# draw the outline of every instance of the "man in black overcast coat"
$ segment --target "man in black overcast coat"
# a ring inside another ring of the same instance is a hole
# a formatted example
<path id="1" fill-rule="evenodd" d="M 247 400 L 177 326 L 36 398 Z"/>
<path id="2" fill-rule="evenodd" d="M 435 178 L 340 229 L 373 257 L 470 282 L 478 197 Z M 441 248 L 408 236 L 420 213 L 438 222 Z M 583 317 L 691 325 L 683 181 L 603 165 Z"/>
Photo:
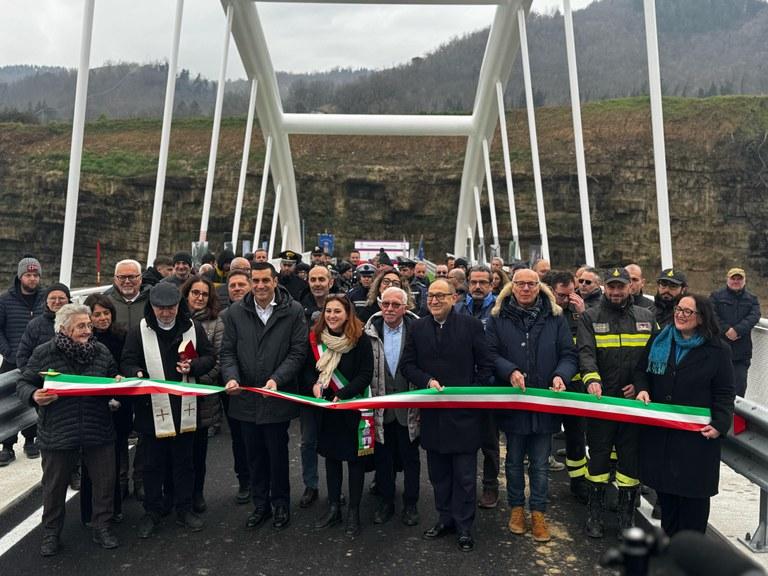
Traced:
<path id="1" fill-rule="evenodd" d="M 431 315 L 415 321 L 408 335 L 401 363 L 403 376 L 419 388 L 433 388 L 441 392 L 445 386 L 476 386 L 488 383 L 492 374 L 492 365 L 486 342 L 482 323 L 474 318 L 453 312 L 455 289 L 448 281 L 440 279 L 430 285 L 426 302 Z M 458 546 L 463 551 L 470 552 L 474 545 L 471 531 L 476 505 L 476 480 L 477 452 L 482 442 L 482 411 L 469 409 L 421 409 L 421 444 L 427 451 L 429 477 L 434 489 L 436 507 L 439 514 L 438 522 L 423 534 L 426 539 L 435 539 L 454 532 L 458 533 Z"/>

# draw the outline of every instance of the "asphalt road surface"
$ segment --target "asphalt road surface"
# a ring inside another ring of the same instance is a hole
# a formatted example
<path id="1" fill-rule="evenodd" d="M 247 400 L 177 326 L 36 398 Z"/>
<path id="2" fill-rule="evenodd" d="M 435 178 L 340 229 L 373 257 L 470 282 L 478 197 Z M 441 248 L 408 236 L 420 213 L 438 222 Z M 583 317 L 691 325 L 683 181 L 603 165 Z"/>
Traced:
<path id="1" fill-rule="evenodd" d="M 105 551 L 91 541 L 91 533 L 79 520 L 79 495 L 69 500 L 60 553 L 51 559 L 39 556 L 41 530 L 38 526 L 0 558 L 0 576 L 43 575 L 47 576 L 146 575 L 158 576 L 277 575 L 335 576 L 351 574 L 393 575 L 567 575 L 614 574 L 597 566 L 606 549 L 616 545 L 614 515 L 606 513 L 606 539 L 595 541 L 586 537 L 583 528 L 585 509 L 570 495 L 566 471 L 551 473 L 549 520 L 553 540 L 546 544 L 536 544 L 530 535 L 514 536 L 506 528 L 509 512 L 504 496 L 495 510 L 478 510 L 474 524 L 475 550 L 471 553 L 460 552 L 452 535 L 431 543 L 422 539 L 422 532 L 436 521 L 432 490 L 427 478 L 426 456 L 423 450 L 420 503 L 421 525 L 408 528 L 399 521 L 402 475 L 398 475 L 397 514 L 386 525 L 374 526 L 372 520 L 377 498 L 367 492 L 374 474 L 366 474 L 366 489 L 361 507 L 362 533 L 353 541 L 344 536 L 343 525 L 319 532 L 313 529 L 313 523 L 326 507 L 323 461 L 320 457 L 320 498 L 310 509 L 300 509 L 297 504 L 302 493 L 298 421 L 291 426 L 291 466 L 292 496 L 291 525 L 279 532 L 268 523 L 256 530 L 246 529 L 245 522 L 252 505 L 237 505 L 234 500 L 237 484 L 232 467 L 229 435 L 225 427 L 209 444 L 206 495 L 209 510 L 202 515 L 207 525 L 202 532 L 191 533 L 175 524 L 173 515 L 166 517 L 153 539 L 139 540 L 136 527 L 144 509 L 130 496 L 124 503 L 125 520 L 114 527 L 121 547 Z M 0 535 L 6 534 L 42 505 L 39 488 L 0 517 Z"/>

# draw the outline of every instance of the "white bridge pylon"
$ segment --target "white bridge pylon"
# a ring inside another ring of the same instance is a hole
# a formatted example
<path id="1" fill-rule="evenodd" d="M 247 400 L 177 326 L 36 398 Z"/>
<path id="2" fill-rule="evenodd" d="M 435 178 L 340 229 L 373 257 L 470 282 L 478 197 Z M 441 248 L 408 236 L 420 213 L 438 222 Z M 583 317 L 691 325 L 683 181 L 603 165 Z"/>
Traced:
<path id="1" fill-rule="evenodd" d="M 266 184 L 271 175 L 276 195 L 269 251 L 276 247 L 275 231 L 281 230 L 281 246 L 304 251 L 296 182 L 289 138 L 290 134 L 392 136 L 436 136 L 467 137 L 467 141 L 455 229 L 454 254 L 464 255 L 469 244 L 471 253 L 475 253 L 476 237 L 484 241 L 485 235 L 477 230 L 482 193 L 493 194 L 489 151 L 498 124 L 502 123 L 501 135 L 511 232 L 516 257 L 521 257 L 502 93 L 511 75 L 514 61 L 522 48 L 524 78 L 542 256 L 549 257 L 542 185 L 538 157 L 525 24 L 533 0 L 269 0 L 265 1 L 321 4 L 496 5 L 471 115 L 366 115 L 285 113 L 257 5 L 253 0 L 220 0 L 223 10 L 226 34 L 214 117 L 210 158 L 200 226 L 200 240 L 206 239 L 216 157 L 228 47 L 231 34 L 252 87 L 248 123 L 250 127 L 255 96 L 255 110 L 267 148 L 254 243 L 259 240 Z M 75 230 L 90 48 L 95 0 L 85 0 L 71 155 L 63 240 L 60 280 L 70 285 Z M 672 267 L 659 65 L 654 0 L 645 0 L 649 62 L 660 235 L 663 267 Z M 568 53 L 585 258 L 586 263 L 594 265 L 586 173 L 582 137 L 570 0 L 563 0 L 566 42 Z M 147 264 L 151 265 L 156 255 L 161 218 L 169 132 L 173 111 L 173 94 L 184 0 L 177 0 L 158 171 Z M 491 255 L 500 250 L 494 199 L 489 195 L 493 241 Z M 247 166 L 242 166 L 234 218 L 240 218 Z M 244 144 L 243 164 L 248 162 L 249 139 Z M 239 220 L 233 224 L 233 236 L 239 232 Z M 485 253 L 485 246 L 477 246 L 481 259 Z"/>

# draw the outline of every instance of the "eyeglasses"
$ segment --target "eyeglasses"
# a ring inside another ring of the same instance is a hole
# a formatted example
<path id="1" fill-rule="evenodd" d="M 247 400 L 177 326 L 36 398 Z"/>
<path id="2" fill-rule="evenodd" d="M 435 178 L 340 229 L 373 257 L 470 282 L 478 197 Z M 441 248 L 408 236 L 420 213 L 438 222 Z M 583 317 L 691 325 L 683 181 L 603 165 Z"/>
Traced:
<path id="1" fill-rule="evenodd" d="M 440 271 L 435 273 L 435 277 L 447 277 L 448 273 L 446 272 Z"/>
<path id="2" fill-rule="evenodd" d="M 386 278 L 383 278 L 381 282 L 382 287 L 383 286 L 388 286 L 401 287 L 401 282 L 398 280 L 394 280 Z"/>
<path id="3" fill-rule="evenodd" d="M 681 318 L 687 319 L 694 315 L 696 315 L 699 313 L 695 310 L 680 307 L 679 305 L 674 308 L 674 314 L 683 317 Z"/>
<path id="4" fill-rule="evenodd" d="M 196 298 L 208 298 L 209 294 L 207 291 L 201 291 L 196 289 L 192 289 L 189 294 L 193 297 Z"/>
<path id="5" fill-rule="evenodd" d="M 524 288 L 533 289 L 540 284 L 539 283 L 538 281 L 513 281 L 513 283 L 516 287 L 520 288 Z"/>
<path id="6" fill-rule="evenodd" d="M 381 302 L 379 306 L 383 309 L 392 308 L 390 309 L 396 310 L 400 309 L 403 305 L 402 303 L 396 302 Z"/>
<path id="7" fill-rule="evenodd" d="M 592 280 L 584 279 L 580 279 L 578 280 L 579 284 L 589 285 L 593 284 L 593 282 Z"/>
<path id="8" fill-rule="evenodd" d="M 566 300 L 568 300 L 570 296 L 569 294 L 565 294 L 557 292 L 554 293 L 557 299 Z"/>
<path id="9" fill-rule="evenodd" d="M 137 275 L 116 275 L 115 278 L 120 282 L 133 282 L 139 279 L 141 275 L 135 274 Z"/>
<path id="10" fill-rule="evenodd" d="M 433 300 L 440 302 L 451 296 L 451 294 L 447 293 L 428 293 L 427 295 L 427 299 L 428 301 Z"/>

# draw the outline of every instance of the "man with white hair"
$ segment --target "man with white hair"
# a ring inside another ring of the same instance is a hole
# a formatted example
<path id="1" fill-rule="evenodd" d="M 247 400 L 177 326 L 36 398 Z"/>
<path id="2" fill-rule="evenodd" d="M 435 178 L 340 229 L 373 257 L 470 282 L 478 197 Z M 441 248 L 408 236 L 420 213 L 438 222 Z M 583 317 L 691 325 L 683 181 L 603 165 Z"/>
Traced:
<path id="1" fill-rule="evenodd" d="M 374 453 L 377 490 L 382 499 L 374 514 L 374 524 L 384 524 L 394 515 L 395 479 L 394 463 L 397 457 L 402 463 L 404 472 L 404 485 L 402 521 L 406 526 L 414 526 L 419 523 L 418 503 L 420 478 L 419 431 L 419 409 L 384 409 L 375 411 L 375 426 L 377 447 Z M 365 327 L 365 332 L 371 340 L 374 358 L 374 376 L 371 384 L 372 395 L 377 396 L 407 391 L 414 387 L 401 373 L 399 367 L 407 333 L 418 316 L 407 310 L 408 295 L 401 287 L 389 287 L 381 294 L 380 311 L 371 316 Z"/>
<path id="2" fill-rule="evenodd" d="M 116 311 L 116 317 L 113 323 L 127 330 L 138 326 L 144 314 L 144 306 L 149 294 L 149 289 L 142 290 L 142 268 L 140 263 L 135 260 L 126 259 L 119 261 L 116 265 L 113 280 L 113 285 L 105 294 L 113 301 Z"/>

